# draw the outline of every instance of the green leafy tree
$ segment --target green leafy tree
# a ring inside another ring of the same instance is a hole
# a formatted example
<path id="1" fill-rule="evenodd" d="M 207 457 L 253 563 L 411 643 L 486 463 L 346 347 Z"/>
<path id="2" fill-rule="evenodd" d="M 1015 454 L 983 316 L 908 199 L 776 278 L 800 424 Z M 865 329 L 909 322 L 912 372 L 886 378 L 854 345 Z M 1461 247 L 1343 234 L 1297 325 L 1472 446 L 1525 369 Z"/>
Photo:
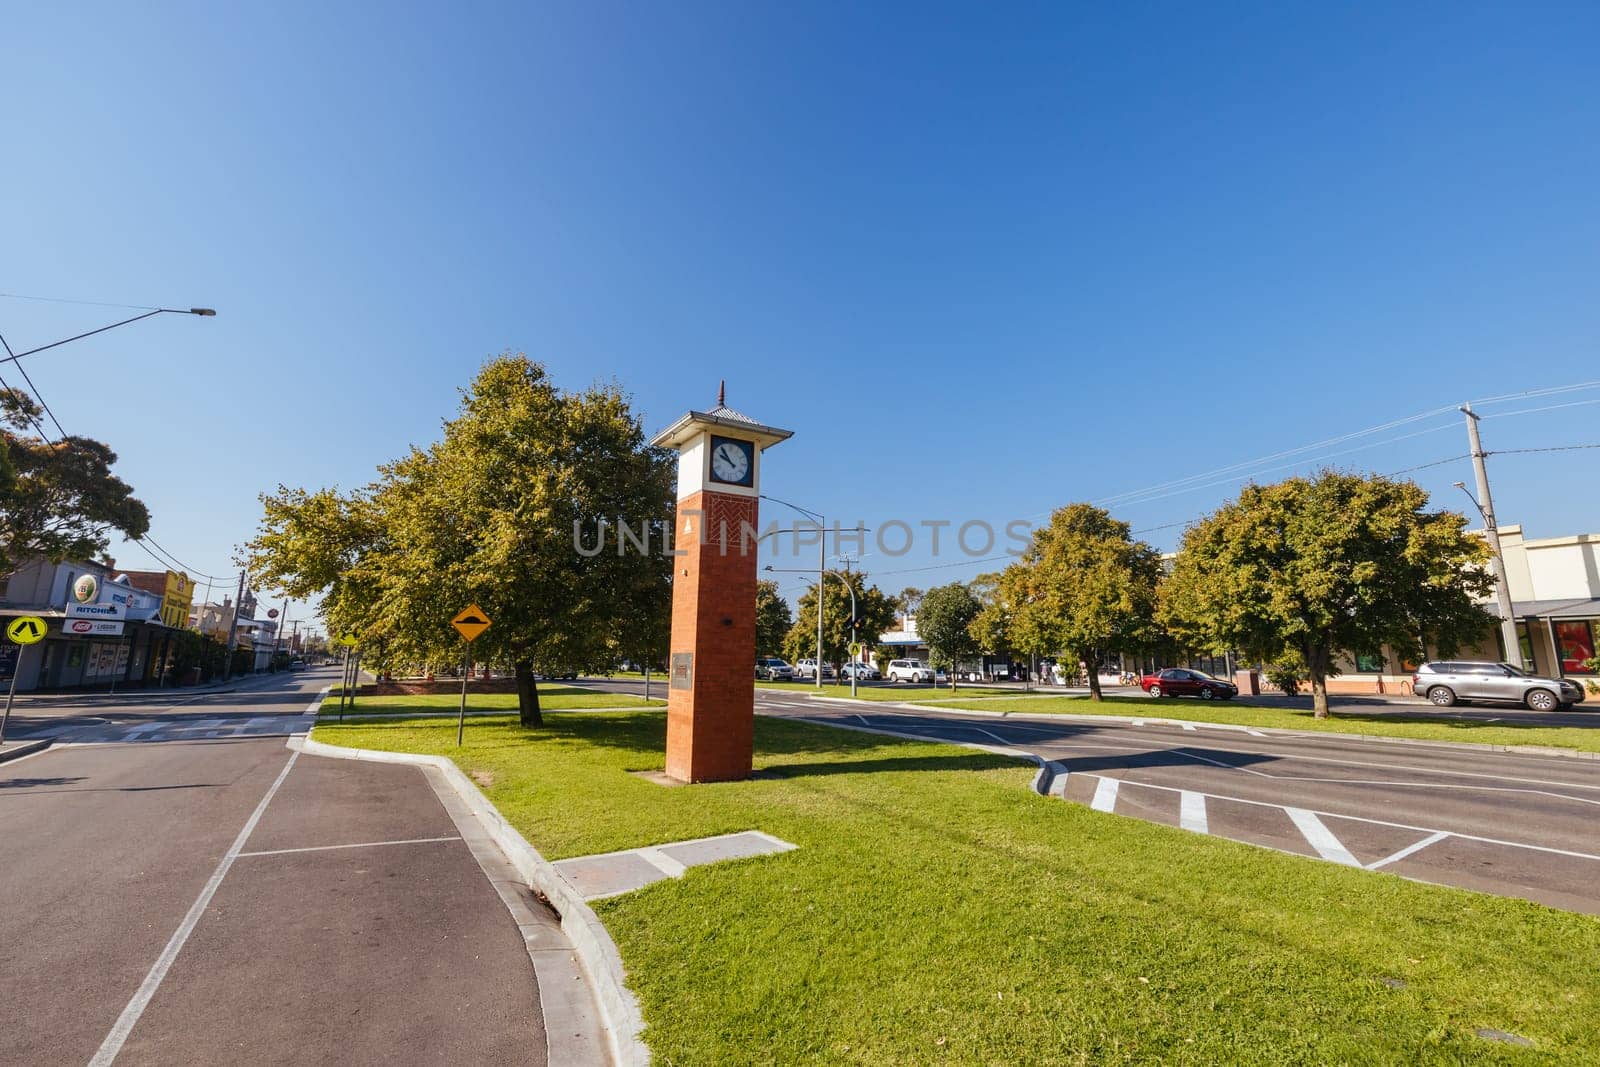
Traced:
<path id="1" fill-rule="evenodd" d="M 1105 510 L 1081 503 L 1058 508 L 1047 525 L 1037 530 L 1020 560 L 1001 575 L 1002 596 L 1011 606 L 1013 638 L 1021 650 L 1035 654 L 1066 653 L 1071 661 L 1082 660 L 1087 670 L 1092 700 L 1103 700 L 1096 668 L 1102 653 L 1140 648 L 1152 640 L 1160 562 L 1158 554 L 1146 543 L 1132 539 L 1129 524 L 1112 518 Z"/>
<path id="2" fill-rule="evenodd" d="M 115 530 L 134 540 L 148 533 L 150 518 L 146 506 L 133 496 L 133 489 L 110 471 L 118 458 L 108 445 L 93 439 L 69 435 L 56 442 L 25 434 L 26 427 L 37 426 L 42 411 L 32 398 L 18 389 L 0 389 L 0 576 L 8 573 L 28 557 L 42 556 L 56 563 L 66 559 L 87 559 L 103 555 L 109 544 L 107 531 Z"/>
<path id="3" fill-rule="evenodd" d="M 1292 478 L 1269 486 L 1247 486 L 1238 498 L 1189 529 L 1162 593 L 1161 616 L 1177 638 L 1194 646 L 1237 649 L 1263 662 L 1302 665 L 1311 685 L 1316 717 L 1328 716 L 1326 679 L 1336 671 L 1336 657 L 1388 646 L 1405 659 L 1422 659 L 1429 645 L 1445 657 L 1485 633 L 1493 621 L 1475 601 L 1492 592 L 1486 543 L 1466 532 L 1467 520 L 1457 512 L 1427 510 L 1428 495 L 1412 482 L 1329 471 L 1312 478 Z"/>
<path id="4" fill-rule="evenodd" d="M 977 576 L 968 584 L 982 606 L 968 629 L 980 651 L 994 655 L 1007 656 L 1012 651 L 1011 612 L 1003 586 L 1003 572 L 992 572 Z"/>
<path id="5" fill-rule="evenodd" d="M 930 589 L 923 595 L 917 618 L 919 636 L 929 645 L 931 666 L 948 668 L 949 685 L 953 691 L 957 689 L 957 671 L 962 661 L 981 651 L 978 641 L 972 635 L 971 628 L 983 608 L 982 601 L 963 583 L 951 583 Z"/>
<path id="6" fill-rule="evenodd" d="M 661 551 L 662 524 L 671 516 L 674 465 L 667 451 L 650 446 L 626 396 L 615 386 L 597 385 L 581 392 L 562 392 L 549 381 L 543 366 L 519 354 L 489 360 L 463 395 L 459 415 L 445 424 L 443 440 L 380 468 L 378 481 L 359 495 L 344 497 L 286 491 L 269 501 L 261 535 L 249 546 L 253 569 L 281 587 L 294 582 L 329 590 L 323 606 L 331 633 L 355 632 L 388 662 L 459 662 L 463 644 L 449 622 L 460 609 L 476 603 L 493 623 L 471 646 L 474 662 L 509 665 L 515 673 L 522 724 L 541 725 L 537 673 L 611 670 L 622 658 L 644 658 L 663 645 L 670 600 L 670 558 Z M 618 537 L 618 522 L 652 541 L 646 551 Z"/>
<path id="7" fill-rule="evenodd" d="M 784 639 L 794 622 L 792 609 L 786 600 L 780 595 L 778 581 L 767 579 L 758 581 L 756 599 L 756 656 L 761 657 L 779 656 L 783 651 Z"/>
<path id="8" fill-rule="evenodd" d="M 823 609 L 823 659 L 837 668 L 847 659 L 852 632 L 850 625 L 850 597 L 841 583 L 847 581 L 855 592 L 860 625 L 855 633 L 864 646 L 875 644 L 880 636 L 896 624 L 896 609 L 893 600 L 874 585 L 869 585 L 863 572 L 829 571 Z M 817 589 L 813 584 L 799 599 L 797 616 L 783 643 L 784 654 L 792 661 L 815 656 L 817 639 Z"/>
<path id="9" fill-rule="evenodd" d="M 915 614 L 919 607 L 925 591 L 919 587 L 907 586 L 892 598 L 899 612 L 911 614 Z"/>

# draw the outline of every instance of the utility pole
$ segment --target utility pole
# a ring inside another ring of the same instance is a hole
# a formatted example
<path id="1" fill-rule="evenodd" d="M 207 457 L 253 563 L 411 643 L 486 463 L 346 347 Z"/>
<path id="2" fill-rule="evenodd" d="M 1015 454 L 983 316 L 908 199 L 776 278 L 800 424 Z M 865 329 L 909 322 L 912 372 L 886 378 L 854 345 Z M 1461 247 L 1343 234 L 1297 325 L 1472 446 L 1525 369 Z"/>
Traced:
<path id="1" fill-rule="evenodd" d="M 240 573 L 237 595 L 235 599 L 226 642 L 226 655 L 224 669 L 224 681 L 231 679 L 233 656 L 237 639 L 237 625 L 240 603 L 245 590 L 246 572 L 242 569 Z"/>
<path id="2" fill-rule="evenodd" d="M 1491 570 L 1495 579 L 1497 604 L 1501 622 L 1501 629 L 1507 661 L 1523 666 L 1519 639 L 1509 585 L 1509 575 L 1502 549 L 1485 463 L 1486 454 L 1482 447 L 1478 424 L 1480 416 L 1473 412 L 1468 402 L 1459 407 L 1465 417 L 1476 481 L 1477 495 L 1475 500 L 1485 524 L 1486 533 L 1492 553 Z"/>
<path id="3" fill-rule="evenodd" d="M 815 686 L 819 692 L 822 688 L 823 643 L 824 637 L 823 621 L 824 617 L 824 593 L 826 566 L 826 530 L 819 528 L 819 571 L 817 587 L 817 639 L 815 673 Z"/>

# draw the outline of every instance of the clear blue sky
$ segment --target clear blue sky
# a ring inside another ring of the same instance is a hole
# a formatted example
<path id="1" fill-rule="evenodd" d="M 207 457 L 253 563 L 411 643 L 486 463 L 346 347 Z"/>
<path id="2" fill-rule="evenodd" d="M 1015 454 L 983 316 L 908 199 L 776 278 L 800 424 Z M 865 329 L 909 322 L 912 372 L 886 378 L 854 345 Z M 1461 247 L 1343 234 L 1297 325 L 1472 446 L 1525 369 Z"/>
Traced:
<path id="1" fill-rule="evenodd" d="M 20 5 L 6 19 L 0 292 L 219 309 L 215 320 L 163 316 L 28 360 L 34 379 L 67 429 L 108 439 L 154 514 L 154 537 L 196 569 L 222 574 L 259 517 L 254 495 L 277 484 L 357 486 L 383 461 L 431 438 L 484 356 L 524 349 L 570 387 L 613 375 L 633 393 L 652 431 L 729 382 L 729 404 L 797 434 L 768 458 L 766 490 L 846 521 L 1008 519 L 1183 478 L 1467 400 L 1599 378 L 1600 10 L 1591 5 L 937 5 L 705 4 L 423 5 Z M 1491 459 L 1500 516 L 1542 537 L 1598 529 L 1595 450 Z M 1251 470 L 1377 442 L 1336 462 L 1388 472 L 1466 452 L 1459 416 L 1449 413 Z M 1600 404 L 1484 421 L 1490 449 L 1600 443 Z M 18 350 L 121 317 L 115 309 L 0 299 L 0 330 Z M 1199 489 L 1115 508 L 1161 548 L 1238 486 L 1202 478 Z M 973 575 L 982 565 L 889 575 L 931 561 L 924 544 L 901 560 L 866 560 L 889 589 Z M 1425 488 L 1447 495 L 1471 469 L 1462 461 L 1415 472 Z M 1486 406 L 1485 413 L 1600 399 L 1592 390 Z"/>

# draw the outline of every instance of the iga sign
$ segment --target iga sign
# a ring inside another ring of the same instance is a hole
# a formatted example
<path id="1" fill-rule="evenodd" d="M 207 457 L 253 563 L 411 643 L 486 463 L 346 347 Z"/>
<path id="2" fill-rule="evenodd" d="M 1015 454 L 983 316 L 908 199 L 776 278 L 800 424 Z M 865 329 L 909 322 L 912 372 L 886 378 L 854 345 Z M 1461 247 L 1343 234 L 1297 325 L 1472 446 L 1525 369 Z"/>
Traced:
<path id="1" fill-rule="evenodd" d="M 122 636 L 124 623 L 118 621 L 111 621 L 77 618 L 68 618 L 63 625 L 63 632 L 71 635 L 92 636 Z"/>

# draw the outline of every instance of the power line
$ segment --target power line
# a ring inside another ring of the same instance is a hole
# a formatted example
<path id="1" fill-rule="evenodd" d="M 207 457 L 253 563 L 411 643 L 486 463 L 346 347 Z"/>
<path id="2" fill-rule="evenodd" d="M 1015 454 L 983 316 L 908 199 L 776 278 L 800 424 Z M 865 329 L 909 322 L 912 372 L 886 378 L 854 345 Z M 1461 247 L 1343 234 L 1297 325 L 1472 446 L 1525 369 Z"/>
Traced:
<path id="1" fill-rule="evenodd" d="M 0 293 L 0 298 L 5 298 L 30 301 L 136 310 L 155 310 L 155 306 L 137 305 L 132 305 L 121 303 L 90 301 L 73 299 L 45 297 L 11 293 Z"/>
<path id="2" fill-rule="evenodd" d="M 1439 460 L 1389 472 L 1384 477 L 1392 477 L 1397 475 L 1430 468 L 1465 459 L 1471 459 L 1471 453 L 1454 456 Z"/>
<path id="3" fill-rule="evenodd" d="M 1486 452 L 1485 455 L 1496 455 L 1519 454 L 1568 451 L 1600 448 L 1600 444 L 1582 444 L 1580 445 L 1556 446 L 1533 448 L 1507 449 Z"/>
<path id="4" fill-rule="evenodd" d="M 1582 401 L 1578 401 L 1517 410 L 1483 415 L 1483 418 L 1488 419 L 1513 416 L 1589 405 L 1600 404 L 1600 398 Z"/>

